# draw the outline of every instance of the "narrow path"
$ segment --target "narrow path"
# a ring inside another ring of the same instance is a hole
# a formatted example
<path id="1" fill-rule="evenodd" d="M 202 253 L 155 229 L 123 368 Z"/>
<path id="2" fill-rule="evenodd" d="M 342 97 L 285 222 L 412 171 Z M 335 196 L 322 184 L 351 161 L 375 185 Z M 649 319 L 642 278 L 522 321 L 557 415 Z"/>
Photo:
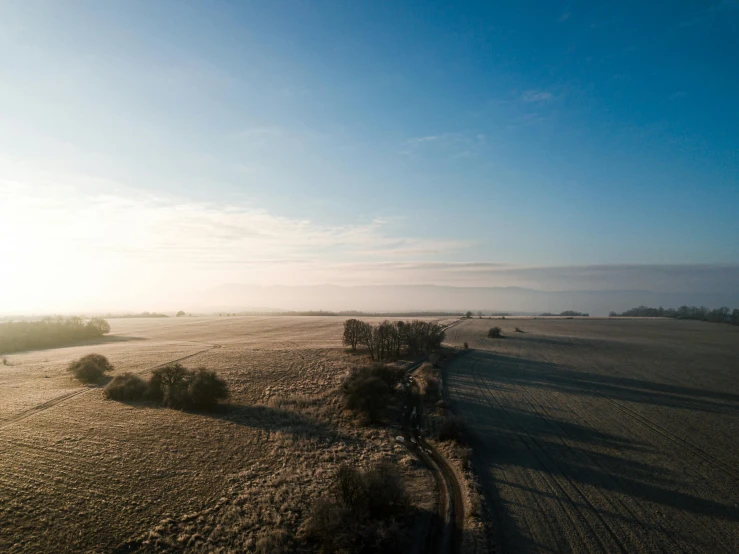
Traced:
<path id="1" fill-rule="evenodd" d="M 437 512 L 431 523 L 425 540 L 424 553 L 448 554 L 460 554 L 464 529 L 464 508 L 462 490 L 453 469 L 441 454 L 421 436 L 420 431 L 422 425 L 423 405 L 418 392 L 418 386 L 411 375 L 422 363 L 416 363 L 406 370 L 406 379 L 404 383 L 406 391 L 406 406 L 403 416 L 404 437 L 407 448 L 432 471 L 438 490 Z"/>

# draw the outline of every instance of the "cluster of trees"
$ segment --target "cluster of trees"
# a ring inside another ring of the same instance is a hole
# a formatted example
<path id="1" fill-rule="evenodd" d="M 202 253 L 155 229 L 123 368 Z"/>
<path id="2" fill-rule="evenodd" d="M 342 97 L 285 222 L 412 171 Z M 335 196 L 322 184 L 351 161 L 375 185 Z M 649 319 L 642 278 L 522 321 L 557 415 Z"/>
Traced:
<path id="1" fill-rule="evenodd" d="M 558 316 L 573 317 L 577 316 L 584 317 L 589 317 L 589 313 L 580 312 L 571 310 L 567 310 L 561 312 L 557 314 L 547 312 L 539 314 L 541 316 Z"/>
<path id="2" fill-rule="evenodd" d="M 707 321 L 713 322 L 730 323 L 735 325 L 739 325 L 739 309 L 730 310 L 727 306 L 714 309 L 710 309 L 706 307 L 686 306 L 682 306 L 678 308 L 651 308 L 643 305 L 620 313 L 611 310 L 609 316 L 634 317 L 661 317 Z"/>
<path id="3" fill-rule="evenodd" d="M 210 410 L 215 408 L 219 400 L 224 400 L 228 398 L 229 392 L 226 382 L 220 378 L 215 372 L 202 367 L 192 371 L 178 363 L 174 363 L 154 370 L 148 382 L 138 376 L 131 373 L 127 373 L 117 376 L 109 383 L 104 392 L 106 398 L 121 401 L 151 400 L 167 407 L 179 409 L 187 409 Z"/>
<path id="4" fill-rule="evenodd" d="M 422 353 L 429 353 L 439 348 L 446 335 L 442 326 L 436 323 L 417 320 L 405 321 L 384 321 L 375 325 L 356 319 L 345 320 L 344 327 L 343 343 L 355 350 L 361 345 L 368 349 L 371 359 L 379 361 L 395 358 L 399 358 L 403 353 L 412 356 Z"/>
<path id="5" fill-rule="evenodd" d="M 110 327 L 106 319 L 96 318 L 85 320 L 79 317 L 71 317 L 67 318 L 58 317 L 54 318 L 47 318 L 37 321 L 23 321 L 9 322 L 0 324 L 0 352 L 12 352 L 62 346 L 102 336 L 110 332 Z"/>

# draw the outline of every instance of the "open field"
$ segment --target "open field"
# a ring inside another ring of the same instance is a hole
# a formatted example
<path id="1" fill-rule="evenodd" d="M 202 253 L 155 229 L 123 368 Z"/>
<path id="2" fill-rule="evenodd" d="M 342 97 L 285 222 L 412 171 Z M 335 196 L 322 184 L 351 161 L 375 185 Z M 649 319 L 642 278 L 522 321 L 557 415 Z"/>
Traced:
<path id="1" fill-rule="evenodd" d="M 447 342 L 460 346 L 467 340 L 471 350 L 458 357 L 447 369 L 447 386 L 453 409 L 471 424 L 475 432 L 475 461 L 495 529 L 494 538 L 504 552 L 739 552 L 739 329 L 728 325 L 672 320 L 507 319 L 503 320 L 467 320 L 449 330 Z M 487 339 L 487 330 L 495 324 L 503 328 L 504 339 Z"/>
<path id="2" fill-rule="evenodd" d="M 325 491 L 332 473 L 343 462 L 366 464 L 385 458 L 400 464 L 419 510 L 433 511 L 433 477 L 393 440 L 390 429 L 357 426 L 341 406 L 337 386 L 349 366 L 366 361 L 363 356 L 350 355 L 341 345 L 342 317 L 219 317 L 211 318 L 127 319 L 111 320 L 112 335 L 93 344 L 8 355 L 8 366 L 0 365 L 0 552 L 148 551 L 156 547 L 166 551 L 279 552 L 277 544 L 291 552 L 307 507 Z M 188 367 L 204 366 L 218 371 L 228 382 L 232 394 L 230 410 L 214 414 L 190 413 L 134 403 L 105 401 L 100 388 L 79 386 L 66 372 L 67 362 L 91 352 L 103 353 L 116 367 L 116 372 L 135 371 L 144 375 L 155 366 L 183 358 Z"/>

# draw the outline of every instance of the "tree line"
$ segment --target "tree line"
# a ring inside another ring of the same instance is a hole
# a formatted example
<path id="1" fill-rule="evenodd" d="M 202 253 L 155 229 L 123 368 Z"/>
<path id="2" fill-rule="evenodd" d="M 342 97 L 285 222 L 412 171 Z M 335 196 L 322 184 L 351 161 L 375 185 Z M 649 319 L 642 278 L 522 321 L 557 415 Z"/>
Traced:
<path id="1" fill-rule="evenodd" d="M 0 351 L 5 353 L 63 346 L 69 344 L 102 336 L 110 332 L 110 327 L 106 319 L 94 318 L 87 320 L 77 317 L 66 318 L 56 317 L 54 318 L 47 318 L 37 321 L 23 321 L 9 322 L 0 324 Z"/>
<path id="2" fill-rule="evenodd" d="M 613 317 L 617 316 L 626 317 L 665 317 L 669 318 L 697 320 L 713 322 L 729 323 L 735 325 L 739 325 L 739 309 L 735 309 L 731 310 L 727 307 L 723 307 L 712 309 L 703 306 L 699 307 L 693 306 L 682 306 L 678 308 L 651 308 L 644 305 L 624 311 L 620 314 L 614 311 L 609 312 L 609 316 Z"/>
<path id="3" fill-rule="evenodd" d="M 356 352 L 358 346 L 366 347 L 373 361 L 386 360 L 399 357 L 404 354 L 412 356 L 433 351 L 439 348 L 445 336 L 444 328 L 437 323 L 417 320 L 405 321 L 384 321 L 375 325 L 356 319 L 349 319 L 344 322 L 343 343 Z"/>
<path id="4" fill-rule="evenodd" d="M 547 312 L 539 314 L 539 316 L 555 316 L 576 317 L 589 317 L 589 313 L 575 311 L 573 310 L 567 310 L 561 312 L 558 314 Z"/>

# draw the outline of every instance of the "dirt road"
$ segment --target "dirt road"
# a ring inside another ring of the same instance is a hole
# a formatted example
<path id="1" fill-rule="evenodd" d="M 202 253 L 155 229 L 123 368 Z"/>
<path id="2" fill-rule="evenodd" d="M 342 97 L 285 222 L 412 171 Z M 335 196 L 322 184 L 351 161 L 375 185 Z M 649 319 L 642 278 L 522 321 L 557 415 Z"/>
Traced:
<path id="1" fill-rule="evenodd" d="M 448 341 L 455 345 L 467 341 L 471 350 L 458 358 L 447 370 L 447 385 L 453 409 L 471 423 L 476 433 L 475 460 L 494 523 L 494 535 L 502 552 L 739 552 L 739 329 L 726 325 L 666 320 L 472 320 L 448 330 Z M 487 339 L 486 332 L 493 324 L 503 327 L 504 339 Z"/>

